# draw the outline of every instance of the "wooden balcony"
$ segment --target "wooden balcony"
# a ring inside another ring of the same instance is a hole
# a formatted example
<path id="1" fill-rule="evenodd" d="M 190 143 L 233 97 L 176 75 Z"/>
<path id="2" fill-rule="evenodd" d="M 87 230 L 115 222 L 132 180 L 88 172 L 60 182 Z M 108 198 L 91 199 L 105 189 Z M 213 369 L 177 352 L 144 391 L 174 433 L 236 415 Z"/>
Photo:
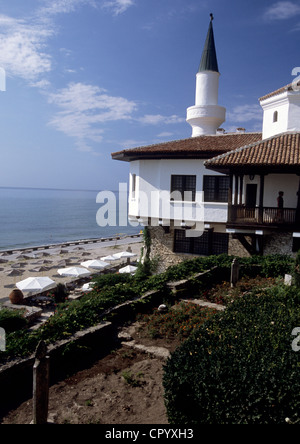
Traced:
<path id="1" fill-rule="evenodd" d="M 228 226 L 252 227 L 289 228 L 294 229 L 298 225 L 300 227 L 299 215 L 295 208 L 288 208 L 280 209 L 272 207 L 257 207 L 253 208 L 242 205 L 232 205 L 228 212 Z"/>

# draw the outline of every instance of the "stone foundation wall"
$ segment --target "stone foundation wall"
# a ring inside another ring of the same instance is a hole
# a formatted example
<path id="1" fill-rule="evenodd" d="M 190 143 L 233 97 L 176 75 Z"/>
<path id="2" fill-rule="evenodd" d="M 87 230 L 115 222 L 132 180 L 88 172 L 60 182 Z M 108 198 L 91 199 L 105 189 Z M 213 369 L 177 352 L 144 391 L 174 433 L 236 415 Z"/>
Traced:
<path id="1" fill-rule="evenodd" d="M 169 232 L 165 232 L 164 228 L 160 227 L 149 227 L 149 231 L 151 238 L 151 250 L 150 259 L 159 259 L 157 273 L 164 272 L 169 266 L 176 265 L 185 260 L 192 259 L 199 256 L 195 255 L 174 253 L 174 228 L 170 227 Z M 293 245 L 292 233 L 280 232 L 275 232 L 264 236 L 264 251 L 263 255 L 276 254 L 287 254 L 295 257 L 295 253 L 292 253 L 292 243 Z M 250 257 L 250 254 L 239 241 L 238 239 L 234 239 L 230 234 L 229 239 L 228 254 L 239 257 Z M 251 238 L 246 236 L 247 241 L 251 244 Z"/>
<path id="2" fill-rule="evenodd" d="M 250 254 L 239 241 L 238 239 L 234 239 L 232 235 L 229 236 L 228 255 L 230 255 L 240 257 L 250 257 Z M 251 239 L 247 237 L 246 236 L 246 240 L 250 243 L 251 243 Z"/>
<path id="3" fill-rule="evenodd" d="M 184 260 L 188 259 L 192 259 L 194 257 L 198 257 L 188 254 L 182 254 L 174 253 L 174 228 L 170 228 L 168 233 L 165 232 L 164 228 L 160 227 L 149 227 L 149 231 L 151 238 L 151 248 L 150 259 L 159 259 L 158 264 L 158 269 L 155 271 L 158 273 L 164 272 L 168 267 L 178 264 Z"/>
<path id="4" fill-rule="evenodd" d="M 295 253 L 292 252 L 293 238 L 291 232 L 278 232 L 272 233 L 264 236 L 264 255 L 275 254 L 285 254 L 295 256 Z"/>

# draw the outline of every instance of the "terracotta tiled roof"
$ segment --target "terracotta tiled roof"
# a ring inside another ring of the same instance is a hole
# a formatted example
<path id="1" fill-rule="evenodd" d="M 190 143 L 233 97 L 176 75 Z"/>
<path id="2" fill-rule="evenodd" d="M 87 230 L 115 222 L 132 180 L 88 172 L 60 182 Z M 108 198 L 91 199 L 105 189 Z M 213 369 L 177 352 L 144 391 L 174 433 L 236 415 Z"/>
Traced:
<path id="1" fill-rule="evenodd" d="M 272 97 L 280 94 L 287 91 L 292 91 L 295 87 L 294 83 L 291 83 L 278 89 L 268 94 L 267 94 L 259 99 L 261 101 L 265 100 Z M 297 84 L 298 88 L 300 86 L 300 82 L 298 82 Z"/>
<path id="2" fill-rule="evenodd" d="M 265 168 L 276 168 L 280 171 L 286 171 L 292 168 L 296 169 L 300 172 L 300 132 L 287 132 L 264 140 L 235 150 L 230 152 L 213 158 L 205 162 L 205 166 L 212 169 L 220 170 L 228 170 L 246 167 Z"/>
<path id="3" fill-rule="evenodd" d="M 148 146 L 135 148 L 112 153 L 112 158 L 116 160 L 130 161 L 140 159 L 180 158 L 200 158 L 207 159 L 212 157 L 261 140 L 263 135 L 260 133 L 235 133 L 233 134 L 226 134 L 207 136 L 202 136 L 157 144 Z"/>

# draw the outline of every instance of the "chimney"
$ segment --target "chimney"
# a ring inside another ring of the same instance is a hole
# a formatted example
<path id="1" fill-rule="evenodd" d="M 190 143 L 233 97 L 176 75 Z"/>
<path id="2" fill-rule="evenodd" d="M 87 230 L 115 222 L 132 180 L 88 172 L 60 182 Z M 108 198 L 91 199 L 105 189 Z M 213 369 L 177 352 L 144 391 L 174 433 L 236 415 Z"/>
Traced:
<path id="1" fill-rule="evenodd" d="M 244 134 L 246 131 L 246 129 L 244 128 L 237 128 L 236 131 L 238 133 Z"/>

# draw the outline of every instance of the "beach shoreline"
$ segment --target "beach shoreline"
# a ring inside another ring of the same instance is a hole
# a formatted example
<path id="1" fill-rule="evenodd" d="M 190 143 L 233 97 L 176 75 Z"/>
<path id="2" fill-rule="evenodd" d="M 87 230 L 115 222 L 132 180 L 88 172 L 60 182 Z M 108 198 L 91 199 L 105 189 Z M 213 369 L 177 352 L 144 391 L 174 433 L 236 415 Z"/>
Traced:
<path id="1" fill-rule="evenodd" d="M 0 304 L 9 301 L 9 294 L 16 287 L 16 283 L 30 277 L 49 277 L 57 283 L 69 284 L 76 278 L 67 277 L 63 277 L 57 274 L 58 268 L 74 267 L 72 266 L 81 267 L 81 262 L 97 259 L 123 251 L 126 251 L 129 246 L 136 255 L 131 261 L 138 261 L 141 251 L 142 235 L 141 233 L 133 235 L 119 236 L 97 239 L 85 239 L 55 244 L 36 246 L 25 248 L 17 248 L 10 250 L 0 250 Z M 112 264 L 112 266 L 124 263 L 124 259 Z"/>
<path id="2" fill-rule="evenodd" d="M 93 238 L 81 239 L 69 241 L 60 242 L 51 244 L 43 244 L 23 247 L 19 246 L 15 246 L 14 248 L 8 248 L 10 249 L 0 247 L 0 255 L 7 254 L 11 254 L 15 252 L 26 252 L 46 249 L 53 248 L 64 247 L 83 244 L 89 244 L 102 243 L 110 241 L 115 241 L 127 238 L 139 238 L 142 236 L 142 232 L 134 234 L 116 235 L 110 236 L 103 238 Z"/>

